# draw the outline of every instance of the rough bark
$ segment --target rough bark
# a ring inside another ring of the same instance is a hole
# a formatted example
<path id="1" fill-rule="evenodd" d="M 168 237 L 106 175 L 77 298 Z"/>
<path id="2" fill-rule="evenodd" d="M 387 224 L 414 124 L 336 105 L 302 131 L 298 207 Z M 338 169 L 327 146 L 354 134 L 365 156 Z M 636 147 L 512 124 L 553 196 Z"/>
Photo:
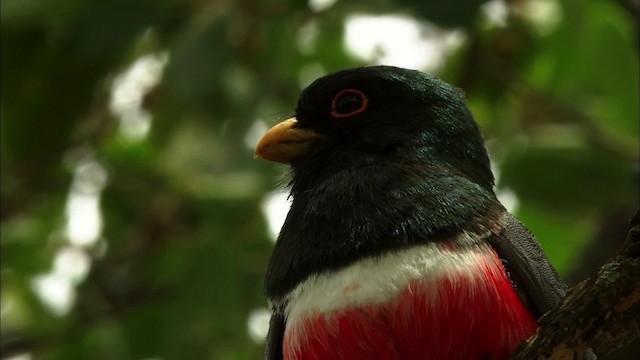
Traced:
<path id="1" fill-rule="evenodd" d="M 579 359 L 591 347 L 598 356 L 602 356 L 636 339 L 640 334 L 640 211 L 632 219 L 625 246 L 618 254 L 607 263 L 593 276 L 572 287 L 563 301 L 539 320 L 540 327 L 537 333 L 515 351 L 510 360 L 551 359 L 555 360 L 566 359 Z"/>

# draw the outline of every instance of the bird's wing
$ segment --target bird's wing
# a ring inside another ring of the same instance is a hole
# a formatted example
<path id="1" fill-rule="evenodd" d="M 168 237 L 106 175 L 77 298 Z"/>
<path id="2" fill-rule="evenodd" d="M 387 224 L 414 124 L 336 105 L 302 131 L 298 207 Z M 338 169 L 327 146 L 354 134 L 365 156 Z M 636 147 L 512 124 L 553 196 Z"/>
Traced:
<path id="1" fill-rule="evenodd" d="M 278 313 L 274 312 L 271 317 L 269 330 L 266 341 L 266 345 L 265 360 L 283 360 L 283 348 L 282 350 L 284 336 L 285 324 L 285 319 L 283 315 Z"/>
<path id="2" fill-rule="evenodd" d="M 518 220 L 511 213 L 505 212 L 505 224 L 501 233 L 497 236 L 490 237 L 490 242 L 504 263 L 505 268 L 523 302 L 528 306 L 533 315 L 537 318 L 558 305 L 567 292 L 567 286 L 560 278 L 556 270 L 544 253 L 539 243 L 532 233 Z M 589 349 L 584 355 L 583 360 L 597 360 L 596 355 Z"/>
<path id="3" fill-rule="evenodd" d="M 538 241 L 528 230 L 525 226 L 512 215 L 505 211 L 505 222 L 502 232 L 497 236 L 490 237 L 489 241 L 496 251 L 499 257 L 503 260 L 505 268 L 513 282 L 519 294 L 535 316 L 538 317 L 557 305 L 566 294 L 567 287 L 560 278 L 557 272 L 544 253 Z"/>

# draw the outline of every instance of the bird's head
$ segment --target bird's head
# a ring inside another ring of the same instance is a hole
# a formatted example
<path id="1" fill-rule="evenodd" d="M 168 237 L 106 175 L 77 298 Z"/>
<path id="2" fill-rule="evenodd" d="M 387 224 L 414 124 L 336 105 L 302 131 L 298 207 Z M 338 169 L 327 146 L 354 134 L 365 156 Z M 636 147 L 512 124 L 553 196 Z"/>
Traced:
<path id="1" fill-rule="evenodd" d="M 295 117 L 274 126 L 262 139 L 257 146 L 256 155 L 266 159 L 292 165 L 294 186 L 303 182 L 308 187 L 340 171 L 382 163 L 423 164 L 457 173 L 491 192 L 494 182 L 488 158 L 480 132 L 465 102 L 461 91 L 430 75 L 418 71 L 386 66 L 374 66 L 346 70 L 330 74 L 315 81 L 302 92 L 297 105 Z"/>

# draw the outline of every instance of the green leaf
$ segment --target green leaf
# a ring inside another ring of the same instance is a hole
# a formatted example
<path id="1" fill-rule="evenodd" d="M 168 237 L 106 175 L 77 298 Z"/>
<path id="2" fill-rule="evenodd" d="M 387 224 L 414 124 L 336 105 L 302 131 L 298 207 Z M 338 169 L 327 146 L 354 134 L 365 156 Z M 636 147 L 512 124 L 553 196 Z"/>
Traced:
<path id="1" fill-rule="evenodd" d="M 499 186 L 511 188 L 518 195 L 521 203 L 532 204 L 555 213 L 566 211 L 584 211 L 628 202 L 634 195 L 633 166 L 626 161 L 595 150 L 584 148 L 575 148 L 525 147 L 520 153 L 512 152 L 501 165 L 501 176 Z"/>

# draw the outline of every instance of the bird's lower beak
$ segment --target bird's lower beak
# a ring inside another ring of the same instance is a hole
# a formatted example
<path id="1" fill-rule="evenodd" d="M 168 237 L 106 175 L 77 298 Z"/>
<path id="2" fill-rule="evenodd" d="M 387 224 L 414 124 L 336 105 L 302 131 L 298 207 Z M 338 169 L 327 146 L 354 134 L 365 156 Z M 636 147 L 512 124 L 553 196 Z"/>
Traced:
<path id="1" fill-rule="evenodd" d="M 297 118 L 293 117 L 271 127 L 258 143 L 255 150 L 255 155 L 274 162 L 287 163 L 305 154 L 311 141 L 319 137 L 319 134 L 311 130 L 299 128 Z"/>

